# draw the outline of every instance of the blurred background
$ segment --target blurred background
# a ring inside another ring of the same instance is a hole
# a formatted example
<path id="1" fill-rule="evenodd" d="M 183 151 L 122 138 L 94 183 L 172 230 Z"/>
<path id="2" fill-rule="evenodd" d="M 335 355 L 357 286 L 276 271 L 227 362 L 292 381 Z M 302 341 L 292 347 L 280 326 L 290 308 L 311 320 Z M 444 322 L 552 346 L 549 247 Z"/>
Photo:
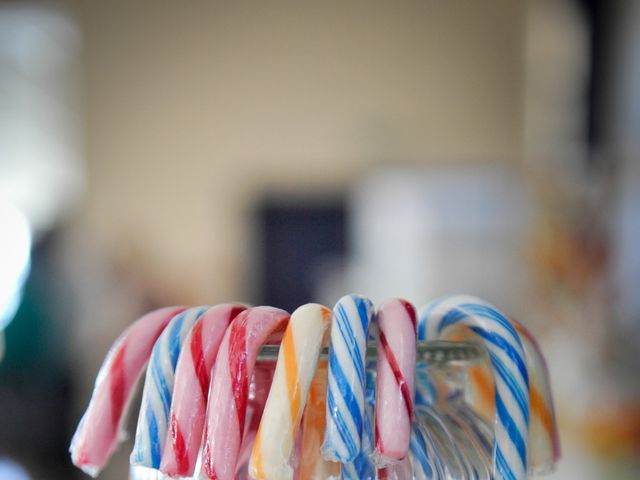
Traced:
<path id="1" fill-rule="evenodd" d="M 0 332 L 0 479 L 81 479 L 68 460 L 68 442 L 90 394 L 97 369 L 113 339 L 139 314 L 160 305 L 209 304 L 235 299 L 290 308 L 310 300 L 332 304 L 346 291 L 364 292 L 376 301 L 400 295 L 419 305 L 443 293 L 469 293 L 484 297 L 522 321 L 538 338 L 550 366 L 565 458 L 551 479 L 628 479 L 640 477 L 640 197 L 640 2 L 595 0 L 336 2 L 0 1 Z M 125 444 L 101 478 L 121 480 L 125 475 L 130 444 Z"/>

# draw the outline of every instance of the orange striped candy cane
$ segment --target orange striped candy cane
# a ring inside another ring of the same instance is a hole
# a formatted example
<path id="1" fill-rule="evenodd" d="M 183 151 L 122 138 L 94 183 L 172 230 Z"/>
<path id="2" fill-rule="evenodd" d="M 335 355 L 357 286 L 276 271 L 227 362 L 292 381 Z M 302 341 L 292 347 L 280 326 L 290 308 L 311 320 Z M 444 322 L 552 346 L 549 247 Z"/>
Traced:
<path id="1" fill-rule="evenodd" d="M 514 325 L 521 339 L 525 355 L 525 359 L 530 375 L 530 384 L 529 388 L 530 404 L 529 451 L 529 462 L 528 469 L 531 474 L 537 474 L 548 473 L 553 470 L 561 455 L 560 443 L 547 365 L 539 346 L 530 332 L 518 322 L 511 318 Z"/>
<path id="2" fill-rule="evenodd" d="M 307 304 L 300 307 L 293 313 L 282 340 L 273 381 L 254 444 L 250 460 L 249 471 L 251 477 L 256 480 L 289 480 L 293 478 L 293 470 L 289 463 L 300 421 L 317 365 L 321 350 L 328 340 L 327 332 L 332 318 L 332 312 L 320 304 Z"/>
<path id="3" fill-rule="evenodd" d="M 301 436 L 302 434 L 299 474 L 301 480 L 325 479 L 332 477 L 337 478 L 340 474 L 340 463 L 325 460 L 320 453 L 326 427 L 326 402 L 328 370 L 327 359 L 322 359 L 319 364 L 315 375 L 312 381 L 309 393 L 309 397 L 303 415 Z"/>
<path id="4" fill-rule="evenodd" d="M 542 474 L 551 472 L 554 468 L 561 455 L 561 451 L 558 431 L 547 366 L 541 350 L 533 335 L 519 322 L 510 317 L 509 319 L 520 337 L 525 355 L 525 361 L 530 377 L 529 387 L 530 407 L 530 421 L 528 437 L 528 463 L 527 468 L 530 474 Z M 481 364 L 470 367 L 468 372 L 469 378 L 469 386 L 473 406 L 484 417 L 490 420 L 495 410 L 495 398 L 493 377 L 489 365 Z M 471 335 L 461 330 L 454 332 L 450 339 L 469 340 Z"/>

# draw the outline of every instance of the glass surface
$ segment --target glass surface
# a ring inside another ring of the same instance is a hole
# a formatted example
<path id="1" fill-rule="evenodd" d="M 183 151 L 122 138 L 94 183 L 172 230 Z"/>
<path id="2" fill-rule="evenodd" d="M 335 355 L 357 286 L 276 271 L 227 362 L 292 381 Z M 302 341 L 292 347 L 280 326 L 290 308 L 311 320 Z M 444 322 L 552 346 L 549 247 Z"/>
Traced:
<path id="1" fill-rule="evenodd" d="M 484 354 L 484 348 L 478 344 L 469 342 L 441 341 L 428 341 L 424 342 L 418 342 L 416 352 L 417 362 L 423 362 L 429 366 L 439 366 L 453 364 L 464 364 L 473 363 L 479 361 Z M 279 349 L 279 345 L 265 345 L 262 348 L 258 358 L 261 360 L 273 359 L 277 359 Z M 367 350 L 367 359 L 374 360 L 377 358 L 377 347 L 373 346 L 369 346 Z M 329 348 L 325 347 L 322 352 L 321 356 L 327 356 L 329 352 Z"/>

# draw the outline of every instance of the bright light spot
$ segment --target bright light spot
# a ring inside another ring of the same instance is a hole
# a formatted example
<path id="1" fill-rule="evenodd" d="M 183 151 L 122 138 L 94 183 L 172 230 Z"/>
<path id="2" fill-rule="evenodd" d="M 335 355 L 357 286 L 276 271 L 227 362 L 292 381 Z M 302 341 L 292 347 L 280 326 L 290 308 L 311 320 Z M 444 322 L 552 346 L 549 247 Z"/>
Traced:
<path id="1" fill-rule="evenodd" d="M 0 478 L 4 480 L 30 480 L 31 478 L 23 468 L 14 462 L 10 460 L 4 459 L 0 459 Z"/>
<path id="2" fill-rule="evenodd" d="M 20 301 L 22 287 L 28 273 L 30 265 L 31 235 L 29 225 L 24 215 L 9 203 L 0 198 L 0 330 L 4 329 L 14 316 Z"/>

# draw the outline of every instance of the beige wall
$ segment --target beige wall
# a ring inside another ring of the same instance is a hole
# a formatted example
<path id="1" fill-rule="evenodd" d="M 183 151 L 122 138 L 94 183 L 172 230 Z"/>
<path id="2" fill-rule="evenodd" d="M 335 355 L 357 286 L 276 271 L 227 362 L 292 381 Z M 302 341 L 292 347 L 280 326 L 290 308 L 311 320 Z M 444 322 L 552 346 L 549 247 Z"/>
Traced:
<path id="1" fill-rule="evenodd" d="M 266 189 L 322 190 L 340 188 L 379 162 L 410 163 L 453 161 L 519 161 L 522 145 L 522 55 L 524 2 L 505 0 L 424 0 L 411 2 L 227 2 L 80 1 L 73 3 L 84 38 L 83 60 L 85 135 L 85 152 L 88 163 L 88 191 L 81 220 L 87 223 L 97 242 L 117 255 L 132 258 L 149 274 L 184 294 L 185 301 L 214 301 L 241 296 L 240 281 L 248 267 L 246 210 L 257 193 Z"/>

